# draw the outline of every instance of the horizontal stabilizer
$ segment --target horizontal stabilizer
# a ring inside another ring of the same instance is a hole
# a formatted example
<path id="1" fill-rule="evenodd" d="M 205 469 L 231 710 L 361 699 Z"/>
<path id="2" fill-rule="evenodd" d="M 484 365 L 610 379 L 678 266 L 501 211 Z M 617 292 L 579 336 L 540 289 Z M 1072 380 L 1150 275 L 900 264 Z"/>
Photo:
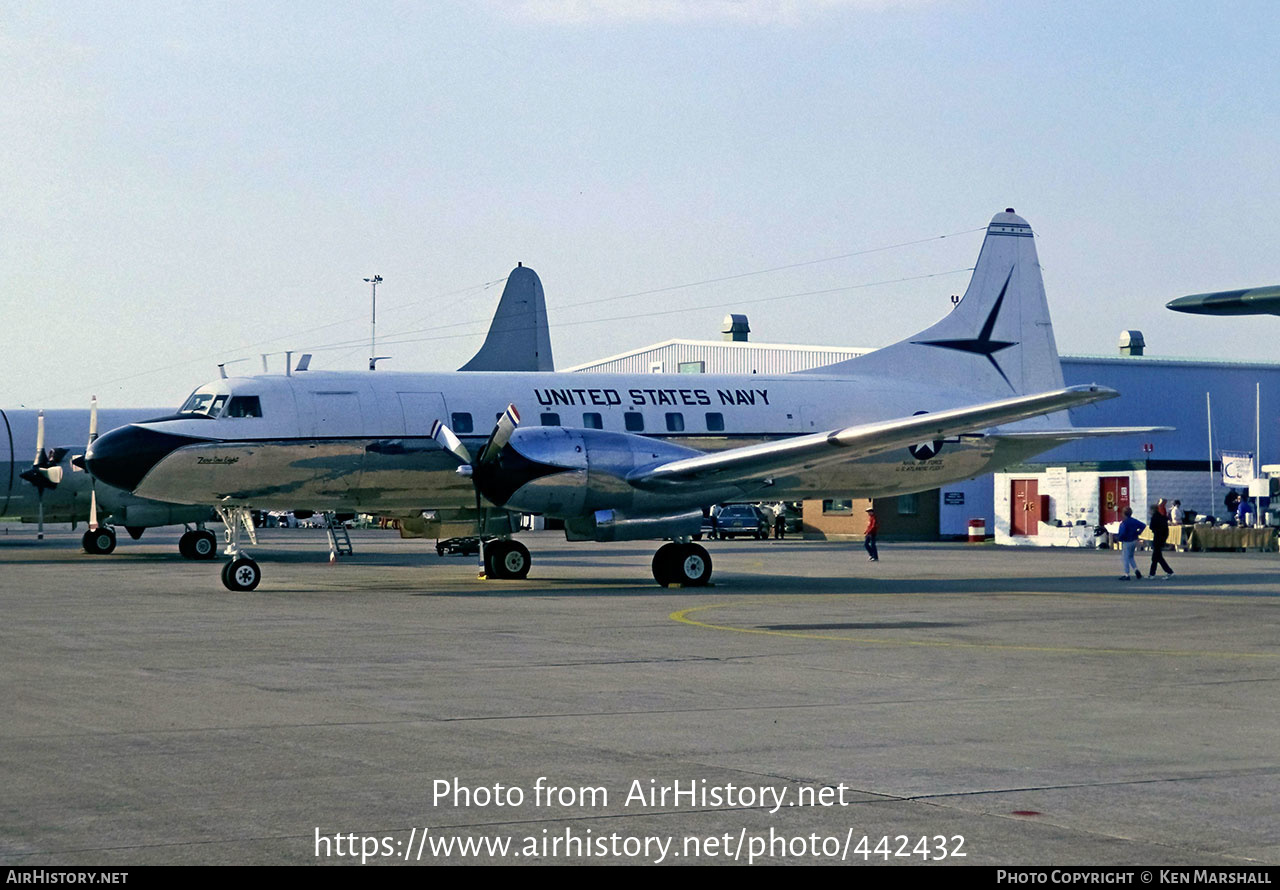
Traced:
<path id="1" fill-rule="evenodd" d="M 718 485 L 761 481 L 771 475 L 864 458 L 928 440 L 943 439 L 1119 396 L 1115 390 L 1095 385 L 1084 385 L 999 400 L 955 409 L 878 422 L 675 460 L 633 472 L 627 480 L 637 487 L 653 490 L 712 482 Z"/>

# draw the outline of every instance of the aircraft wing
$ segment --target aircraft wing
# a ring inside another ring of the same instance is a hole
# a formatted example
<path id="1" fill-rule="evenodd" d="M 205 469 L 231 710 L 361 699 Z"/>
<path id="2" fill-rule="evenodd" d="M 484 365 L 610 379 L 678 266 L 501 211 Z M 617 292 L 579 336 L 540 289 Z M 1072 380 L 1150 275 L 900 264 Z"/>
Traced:
<path id="1" fill-rule="evenodd" d="M 628 476 L 629 483 L 651 491 L 695 483 L 733 484 L 759 481 L 775 474 L 801 470 L 871 456 L 924 441 L 942 439 L 1118 396 L 1116 390 L 1096 385 L 1083 385 L 937 412 L 850 427 L 680 459 L 637 470 Z"/>

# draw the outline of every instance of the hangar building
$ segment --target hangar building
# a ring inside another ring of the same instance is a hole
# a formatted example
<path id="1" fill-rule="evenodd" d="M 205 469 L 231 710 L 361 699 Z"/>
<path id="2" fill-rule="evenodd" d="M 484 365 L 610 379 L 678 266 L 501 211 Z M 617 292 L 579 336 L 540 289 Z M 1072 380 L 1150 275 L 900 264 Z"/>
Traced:
<path id="1" fill-rule="evenodd" d="M 1280 364 L 1168 358 L 1146 355 L 1140 332 L 1123 332 L 1118 356 L 1063 355 L 1060 362 L 1067 385 L 1097 383 L 1116 389 L 1122 396 L 1071 411 L 1071 424 L 1082 427 L 1151 425 L 1175 427 L 1173 433 L 1084 439 L 1059 447 L 1027 463 L 940 490 L 876 501 L 883 537 L 924 540 L 966 537 L 972 520 L 983 519 L 986 534 L 1003 543 L 1081 546 L 1093 527 L 1116 520 L 1126 504 L 1144 518 L 1148 504 L 1163 496 L 1199 513 L 1221 516 L 1227 487 L 1220 480 L 1221 452 L 1255 452 L 1260 437 L 1261 464 L 1280 457 Z M 872 349 L 749 343 L 747 317 L 732 314 L 725 319 L 722 341 L 674 339 L 567 369 L 603 373 L 669 373 L 782 374 L 818 367 L 868 353 Z M 804 531 L 812 537 L 848 538 L 861 535 L 864 503 L 834 499 L 804 503 Z M 1255 434 L 1255 394 L 1260 394 L 1261 437 Z"/>

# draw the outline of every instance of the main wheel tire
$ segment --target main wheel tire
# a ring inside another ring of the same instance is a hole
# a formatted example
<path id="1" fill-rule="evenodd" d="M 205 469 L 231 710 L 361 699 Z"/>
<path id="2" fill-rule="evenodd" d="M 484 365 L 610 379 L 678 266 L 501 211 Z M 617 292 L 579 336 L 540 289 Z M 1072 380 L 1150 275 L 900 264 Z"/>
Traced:
<path id="1" fill-rule="evenodd" d="M 250 558 L 241 556 L 229 562 L 223 567 L 222 578 L 224 585 L 230 590 L 240 592 L 253 591 L 261 581 L 261 570 L 255 561 Z"/>
<path id="2" fill-rule="evenodd" d="M 707 550 L 698 544 L 690 543 L 679 546 L 671 565 L 672 579 L 683 586 L 704 586 L 709 582 L 712 571 L 712 560 Z"/>
<path id="3" fill-rule="evenodd" d="M 94 530 L 86 531 L 82 539 L 83 548 L 88 553 L 96 555 L 105 555 L 111 553 L 116 548 L 116 537 L 114 531 L 104 526 Z"/>
<path id="4" fill-rule="evenodd" d="M 185 532 L 181 535 L 178 546 L 180 555 L 186 559 L 194 559 L 191 545 L 192 543 L 192 532 Z"/>
<path id="5" fill-rule="evenodd" d="M 521 543 L 517 541 L 506 541 L 500 560 L 500 566 L 504 577 L 512 579 L 523 579 L 527 577 L 531 566 L 531 558 L 529 550 Z"/>
<path id="6" fill-rule="evenodd" d="M 673 543 L 666 543 L 654 555 L 651 565 L 653 575 L 656 582 L 663 587 L 668 587 L 672 584 L 677 583 L 675 563 L 679 555 L 680 545 Z"/>
<path id="7" fill-rule="evenodd" d="M 214 559 L 217 555 L 217 537 L 213 532 L 206 530 L 197 530 L 194 534 L 190 547 L 192 555 L 190 558 L 201 560 L 207 560 Z"/>
<path id="8" fill-rule="evenodd" d="M 518 541 L 504 540 L 487 544 L 485 550 L 485 559 L 486 575 L 491 578 L 504 579 L 522 579 L 527 577 L 531 564 L 531 557 L 527 548 Z"/>

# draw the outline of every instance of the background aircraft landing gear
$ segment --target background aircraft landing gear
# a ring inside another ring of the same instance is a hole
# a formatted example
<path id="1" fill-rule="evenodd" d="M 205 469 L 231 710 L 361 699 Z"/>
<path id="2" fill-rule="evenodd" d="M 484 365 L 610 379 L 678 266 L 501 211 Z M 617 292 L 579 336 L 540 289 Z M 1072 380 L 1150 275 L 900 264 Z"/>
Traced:
<path id="1" fill-rule="evenodd" d="M 101 526 L 96 529 L 86 531 L 82 539 L 83 548 L 88 554 L 102 555 L 109 554 L 116 548 L 116 536 L 113 530 L 106 526 Z"/>
<path id="2" fill-rule="evenodd" d="M 686 586 L 704 586 L 709 583 L 712 571 L 712 561 L 706 549 L 695 543 L 678 543 L 672 542 L 665 545 L 658 550 L 653 559 L 652 566 L 653 575 L 658 584 L 664 587 L 675 585 Z"/>
<path id="3" fill-rule="evenodd" d="M 213 532 L 202 530 L 188 531 L 181 536 L 179 543 L 179 551 L 184 558 L 201 560 L 212 559 L 217 555 L 217 539 Z"/>
<path id="4" fill-rule="evenodd" d="M 261 579 L 261 570 L 255 561 L 246 556 L 240 556 L 224 565 L 222 572 L 222 580 L 225 587 L 233 591 L 252 591 L 257 587 Z"/>
<path id="5" fill-rule="evenodd" d="M 496 540 L 485 544 L 485 569 L 487 577 L 498 579 L 526 579 L 531 566 L 531 556 L 529 550 L 520 542 L 512 540 Z"/>

